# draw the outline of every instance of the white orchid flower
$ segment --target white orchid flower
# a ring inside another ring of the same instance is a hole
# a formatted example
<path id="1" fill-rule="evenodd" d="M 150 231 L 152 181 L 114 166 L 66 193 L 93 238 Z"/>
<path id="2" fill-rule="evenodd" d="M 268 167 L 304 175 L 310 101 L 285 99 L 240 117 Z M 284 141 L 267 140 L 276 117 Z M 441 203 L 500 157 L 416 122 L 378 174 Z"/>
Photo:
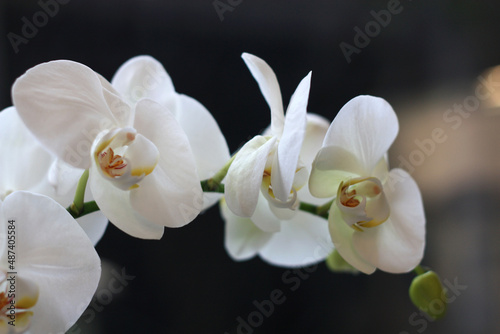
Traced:
<path id="1" fill-rule="evenodd" d="M 43 148 L 28 130 L 13 107 L 9 107 L 0 113 L 0 200 L 2 200 L 9 194 L 19 189 L 42 194 L 52 198 L 63 206 L 67 207 L 72 203 L 78 182 L 83 172 L 82 169 L 75 168 L 57 159 Z M 99 211 L 76 219 L 95 245 L 101 238 L 104 233 L 109 220 Z M 88 192 L 85 197 L 87 201 L 94 200 Z"/>
<path id="2" fill-rule="evenodd" d="M 27 127 L 48 150 L 64 161 L 77 168 L 90 169 L 89 185 L 94 198 L 100 209 L 113 224 L 132 236 L 148 239 L 160 239 L 165 227 L 180 227 L 192 221 L 201 210 L 203 203 L 202 191 L 196 170 L 196 166 L 188 139 L 182 128 L 168 109 L 151 99 L 142 99 L 133 105 L 129 104 L 109 82 L 86 66 L 72 61 L 61 60 L 38 65 L 16 80 L 12 92 L 14 104 Z"/>
<path id="3" fill-rule="evenodd" d="M 329 212 L 329 226 L 331 237 L 336 249 L 345 260 L 360 271 L 368 274 L 373 272 L 378 268 L 389 273 L 401 273 L 410 271 L 419 264 L 422 258 L 425 244 L 425 216 L 420 191 L 415 182 L 408 173 L 400 169 L 388 170 L 387 153 L 398 132 L 398 120 L 391 106 L 384 99 L 368 96 L 359 96 L 348 102 L 340 111 L 328 130 L 322 148 L 316 156 L 309 181 L 310 192 L 315 196 L 323 198 L 337 196 Z"/>
<path id="4" fill-rule="evenodd" d="M 267 63 L 258 57 L 245 53 L 242 57 L 258 84 L 271 110 L 271 118 L 270 135 L 258 135 L 245 144 L 237 153 L 235 158 L 228 171 L 225 184 L 225 199 L 230 210 L 237 215 L 243 217 L 250 217 L 254 214 L 259 198 L 260 191 L 270 203 L 271 208 L 278 216 L 282 213 L 280 208 L 293 209 L 298 206 L 297 192 L 307 181 L 308 171 L 300 161 L 299 156 L 306 129 L 306 111 L 310 86 L 311 72 L 301 81 L 291 99 L 285 117 L 281 94 L 276 76 Z M 265 231 L 279 231 L 279 224 L 269 222 L 260 223 L 259 227 Z"/>
<path id="5" fill-rule="evenodd" d="M 157 102 L 170 110 L 185 132 L 189 141 L 195 159 L 199 180 L 204 180 L 211 177 L 224 166 L 230 157 L 229 150 L 225 139 L 216 121 L 210 113 L 200 102 L 186 95 L 177 93 L 170 77 L 160 62 L 149 56 L 137 56 L 124 63 L 117 71 L 112 79 L 111 84 L 129 104 L 133 105 L 143 98 L 148 98 Z M 203 209 L 205 209 L 218 201 L 222 195 L 215 193 L 203 193 L 204 202 Z"/>
<path id="6" fill-rule="evenodd" d="M 51 198 L 42 195 L 19 191 L 8 195 L 0 205 L 0 333 L 29 333 L 33 334 L 64 333 L 76 322 L 89 303 L 97 287 L 100 276 L 100 260 L 91 242 L 84 232 L 68 212 Z"/>
<path id="7" fill-rule="evenodd" d="M 225 247 L 229 255 L 235 260 L 246 260 L 258 255 L 265 261 L 273 265 L 288 267 L 306 266 L 325 259 L 333 250 L 333 245 L 328 233 L 328 225 L 324 218 L 302 211 L 296 211 L 287 219 L 279 219 L 271 210 L 264 195 L 259 194 L 258 202 L 254 213 L 250 218 L 240 217 L 231 212 L 223 199 L 220 204 L 221 214 L 226 223 L 225 228 Z M 316 153 L 320 148 L 329 125 L 327 120 L 317 115 L 308 114 L 306 132 L 300 155 L 305 165 L 309 166 L 312 162 Z M 313 204 L 319 205 L 324 204 L 324 200 L 312 197 L 307 187 L 304 187 L 297 192 L 298 199 Z M 280 226 L 280 232 L 271 232 L 262 230 L 259 226 L 263 225 Z"/>

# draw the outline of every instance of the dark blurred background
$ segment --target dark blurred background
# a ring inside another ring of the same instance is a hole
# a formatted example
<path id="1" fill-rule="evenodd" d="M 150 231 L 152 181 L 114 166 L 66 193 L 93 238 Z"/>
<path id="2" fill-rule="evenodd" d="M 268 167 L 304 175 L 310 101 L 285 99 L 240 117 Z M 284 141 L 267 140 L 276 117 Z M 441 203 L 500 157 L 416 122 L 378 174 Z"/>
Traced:
<path id="1" fill-rule="evenodd" d="M 276 72 L 286 105 L 298 83 L 310 70 L 314 71 L 308 110 L 332 119 L 348 100 L 360 94 L 382 96 L 391 103 L 400 118 L 400 134 L 391 153 L 391 161 L 395 167 L 419 148 L 414 141 L 430 138 L 433 129 L 442 128 L 448 140 L 437 144 L 424 161 L 408 168 L 422 188 L 428 221 L 428 243 L 423 264 L 430 266 L 451 284 L 450 296 L 455 296 L 444 319 L 434 322 L 422 315 L 410 302 L 407 293 L 413 274 L 395 275 L 378 272 L 370 276 L 330 273 L 323 264 L 296 272 L 270 266 L 259 259 L 236 263 L 227 256 L 223 244 L 224 225 L 215 206 L 184 228 L 167 230 L 161 241 L 145 241 L 132 238 L 110 225 L 97 249 L 103 260 L 103 278 L 94 301 L 71 333 L 239 333 L 268 333 L 494 333 L 500 331 L 500 255 L 498 218 L 500 150 L 500 114 L 480 107 L 464 117 L 460 127 L 452 128 L 443 118 L 446 111 L 473 94 L 477 79 L 486 69 L 500 63 L 500 3 L 493 1 L 397 1 L 297 1 L 225 0 L 215 1 L 105 0 L 0 0 L 0 108 L 11 106 L 10 86 L 18 76 L 39 63 L 56 59 L 71 59 L 85 64 L 109 79 L 122 63 L 136 55 L 149 54 L 160 61 L 171 76 L 177 91 L 195 97 L 212 112 L 233 151 L 269 124 L 269 110 L 255 82 L 240 57 L 242 52 L 252 53 L 266 60 Z M 381 10 L 395 9 L 389 22 L 372 31 L 369 42 L 350 55 L 348 63 L 340 45 L 355 47 L 356 26 L 363 31 Z M 257 317 L 255 304 L 267 300 L 275 289 L 282 290 L 285 300 L 268 315 Z M 121 272 L 123 289 L 115 293 L 109 292 L 108 283 Z M 29 38 L 23 35 L 23 27 L 34 20 L 40 24 Z M 53 5 L 51 15 L 41 15 L 49 2 Z M 240 326 L 241 318 L 259 326 Z"/>

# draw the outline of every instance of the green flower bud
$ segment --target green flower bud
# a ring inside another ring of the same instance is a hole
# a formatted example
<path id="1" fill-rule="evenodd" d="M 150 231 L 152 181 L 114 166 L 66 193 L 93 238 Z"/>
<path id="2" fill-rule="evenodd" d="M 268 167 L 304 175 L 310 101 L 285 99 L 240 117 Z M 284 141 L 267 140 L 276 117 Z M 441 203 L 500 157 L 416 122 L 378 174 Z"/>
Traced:
<path id="1" fill-rule="evenodd" d="M 436 319 L 440 319 L 445 315 L 447 307 L 447 300 L 446 293 L 437 274 L 432 271 L 428 271 L 415 277 L 412 282 L 409 289 L 409 294 L 413 304 L 433 318 Z"/>
<path id="2" fill-rule="evenodd" d="M 348 262 L 344 260 L 337 250 L 334 250 L 326 259 L 326 264 L 329 269 L 334 272 L 353 273 L 359 273 L 359 271 L 348 263 Z"/>

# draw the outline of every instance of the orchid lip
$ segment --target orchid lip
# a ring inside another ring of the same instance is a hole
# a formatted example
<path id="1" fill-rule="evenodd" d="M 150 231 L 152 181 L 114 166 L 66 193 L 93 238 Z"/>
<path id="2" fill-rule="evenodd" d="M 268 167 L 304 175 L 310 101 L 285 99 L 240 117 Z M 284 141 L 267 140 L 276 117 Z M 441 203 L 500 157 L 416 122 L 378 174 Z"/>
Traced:
<path id="1" fill-rule="evenodd" d="M 282 201 L 276 198 L 273 191 L 271 183 L 271 178 L 270 173 L 265 171 L 263 177 L 261 187 L 261 191 L 268 201 L 270 201 L 275 207 L 280 208 L 286 208 L 294 210 L 298 207 L 299 203 L 296 189 L 292 187 L 290 192 L 290 196 L 288 197 L 287 201 Z"/>
<path id="2" fill-rule="evenodd" d="M 155 145 L 145 137 L 137 133 L 135 129 L 131 128 L 117 128 L 106 133 L 99 139 L 95 145 L 94 156 L 95 161 L 102 176 L 119 188 L 123 190 L 131 190 L 139 187 L 139 182 L 145 177 L 153 172 L 159 160 L 159 152 Z"/>
<path id="3" fill-rule="evenodd" d="M 390 210 L 387 200 L 383 192 L 383 188 L 380 180 L 374 177 L 358 177 L 341 182 L 338 189 L 337 196 L 337 204 L 346 223 L 356 231 L 363 232 L 365 228 L 370 228 L 378 226 L 385 222 L 389 218 Z"/>

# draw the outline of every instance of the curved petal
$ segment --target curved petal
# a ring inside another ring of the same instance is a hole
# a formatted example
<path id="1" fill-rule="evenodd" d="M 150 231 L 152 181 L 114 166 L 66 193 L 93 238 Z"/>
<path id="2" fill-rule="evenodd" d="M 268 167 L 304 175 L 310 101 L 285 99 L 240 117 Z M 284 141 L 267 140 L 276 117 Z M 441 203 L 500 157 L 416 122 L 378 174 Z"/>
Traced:
<path id="1" fill-rule="evenodd" d="M 342 218 L 341 212 L 334 201 L 330 209 L 328 221 L 329 229 L 331 238 L 336 249 L 345 261 L 360 271 L 366 274 L 371 274 L 376 270 L 376 266 L 371 264 L 359 255 L 353 245 L 353 238 L 356 231 L 347 225 Z M 358 233 L 364 233 L 363 231 Z"/>
<path id="2" fill-rule="evenodd" d="M 224 199 L 220 200 L 220 210 L 222 218 L 225 220 L 225 246 L 226 250 L 233 260 L 241 261 L 249 259 L 255 256 L 258 252 L 267 242 L 271 238 L 272 234 L 263 231 L 254 224 L 250 218 L 239 217 L 230 211 Z"/>
<path id="3" fill-rule="evenodd" d="M 99 212 L 94 212 L 81 217 L 77 218 L 77 222 L 87 235 L 93 244 L 96 245 L 101 239 L 105 232 L 108 225 L 108 219 L 102 212 L 98 211 Z"/>
<path id="4" fill-rule="evenodd" d="M 179 107 L 175 114 L 176 119 L 179 123 L 187 136 L 195 159 L 200 180 L 206 179 L 212 176 L 223 167 L 230 157 L 229 150 L 225 139 L 216 121 L 207 109 L 200 103 L 196 100 L 186 95 L 179 95 Z"/>
<path id="5" fill-rule="evenodd" d="M 323 218 L 306 213 L 307 212 L 298 211 L 291 220 L 283 221 L 281 225 L 281 231 L 277 233 L 273 233 L 271 238 L 264 248 L 259 253 L 261 258 L 267 262 L 276 266 L 293 267 L 307 266 L 323 260 L 333 251 L 333 245 L 328 232 L 328 222 Z"/>
<path id="6" fill-rule="evenodd" d="M 253 214 L 250 218 L 254 225 L 263 231 L 272 233 L 280 231 L 281 227 L 281 222 L 279 218 L 275 215 L 271 208 L 272 207 L 261 192 L 259 192 L 258 197 L 258 201 L 255 210 Z M 295 213 L 291 210 L 285 209 L 293 213 Z"/>
<path id="7" fill-rule="evenodd" d="M 111 85 L 108 81 L 100 75 L 96 73 L 96 74 L 100 80 L 102 86 L 103 96 L 104 97 L 113 117 L 114 125 L 101 119 L 100 130 L 107 129 L 114 126 L 122 127 L 130 127 L 134 120 L 134 113 L 130 106 L 119 94 Z"/>
<path id="8" fill-rule="evenodd" d="M 353 238 L 354 247 L 362 257 L 375 266 L 384 271 L 392 273 L 402 273 L 410 271 L 416 267 L 422 259 L 425 245 L 425 216 L 420 191 L 417 185 L 408 173 L 400 169 L 392 169 L 389 176 L 398 177 L 398 182 L 394 183 L 393 187 L 383 187 L 390 205 L 391 211 L 389 219 L 381 225 L 356 234 Z"/>
<path id="9" fill-rule="evenodd" d="M 338 187 L 343 180 L 360 176 L 363 172 L 360 162 L 352 153 L 338 146 L 328 146 L 320 149 L 313 163 L 309 181 L 309 187 L 310 191 L 313 196 L 322 198 L 333 197 L 337 194 Z"/>
<path id="10" fill-rule="evenodd" d="M 1 145 L 0 156 L 0 196 L 7 191 L 26 190 L 42 194 L 51 197 L 63 206 L 67 206 L 72 202 L 78 181 L 82 174 L 83 170 L 75 168 L 54 157 L 45 150 L 28 130 L 18 115 L 14 107 L 10 107 L 0 113 L 0 141 Z M 107 218 L 101 213 L 97 212 L 77 219 L 77 220 L 95 245 L 102 236 L 107 225 Z M 31 164 L 26 162 L 31 160 L 36 161 L 36 168 Z M 86 201 L 92 200 L 91 196 L 86 196 Z"/>
<path id="11" fill-rule="evenodd" d="M 94 160 L 90 169 L 89 184 L 92 194 L 101 211 L 107 218 L 112 223 L 117 227 L 126 233 L 137 238 L 148 239 L 161 239 L 165 228 L 156 224 L 148 220 L 133 209 L 130 198 L 131 194 L 130 191 L 122 190 L 116 187 L 101 175 Z"/>
<path id="12" fill-rule="evenodd" d="M 50 167 L 48 171 L 47 180 L 51 189 L 46 191 L 36 191 L 55 199 L 64 206 L 65 204 L 54 197 L 67 197 L 68 201 L 72 199 L 76 190 L 76 186 L 84 170 L 73 167 L 59 159 L 55 159 Z M 23 189 L 27 191 L 32 189 Z"/>
<path id="13" fill-rule="evenodd" d="M 203 202 L 202 211 L 203 211 L 211 207 L 219 201 L 223 196 L 223 194 L 214 192 L 203 192 Z"/>
<path id="14" fill-rule="evenodd" d="M 330 127 L 325 138 L 323 146 L 335 146 L 340 147 L 347 151 L 352 153 L 360 162 L 364 170 L 361 176 L 370 176 L 372 171 L 386 153 L 396 137 L 399 127 L 397 117 L 391 106 L 384 99 L 371 96 L 358 96 L 349 101 L 339 112 Z"/>
<path id="15" fill-rule="evenodd" d="M 249 217 L 253 215 L 258 199 L 264 171 L 269 154 L 275 146 L 276 138 L 268 138 L 260 136 L 255 136 L 242 147 L 236 154 L 236 156 L 227 173 L 225 185 L 225 196 L 228 207 L 237 215 L 243 217 Z"/>
<path id="16" fill-rule="evenodd" d="M 322 116 L 315 114 L 307 113 L 306 118 L 306 128 L 304 137 L 300 153 L 300 158 L 309 171 L 310 169 L 311 171 L 312 163 L 317 153 L 322 146 L 323 141 L 329 127 L 330 123 L 327 119 Z"/>
<path id="17" fill-rule="evenodd" d="M 84 171 L 71 166 L 58 159 L 55 159 L 49 171 L 48 182 L 44 182 L 43 186 L 35 188 L 25 189 L 45 195 L 55 200 L 64 207 L 68 206 L 72 203 L 79 179 Z M 76 219 L 94 245 L 96 245 L 102 237 L 108 224 L 108 220 L 100 210 Z M 86 191 L 85 198 L 86 202 L 94 200 L 90 191 Z"/>
<path id="18" fill-rule="evenodd" d="M 186 135 L 174 117 L 166 108 L 151 100 L 143 99 L 136 106 L 136 118 L 134 126 L 138 132 L 155 144 L 159 152 L 159 159 L 158 164 L 152 173 L 144 178 L 139 184 L 138 188 L 131 190 L 131 201 L 133 208 L 150 221 L 162 226 L 179 227 L 191 222 L 201 211 L 203 204 L 203 194 L 197 173 L 194 158 Z"/>
<path id="19" fill-rule="evenodd" d="M 30 190 L 39 186 L 43 179 L 44 179 L 53 159 L 51 155 L 45 150 L 28 130 L 20 118 L 14 107 L 10 107 L 0 112 L 0 197 L 4 195 L 6 191 L 25 190 Z M 33 162 L 36 162 L 36 168 L 33 168 Z"/>
<path id="20" fill-rule="evenodd" d="M 168 100 L 171 94 L 175 94 L 175 89 L 170 77 L 160 62 L 150 56 L 142 55 L 130 59 L 120 66 L 111 81 L 112 86 L 131 104 L 136 104 L 141 98 L 149 98 L 163 105 L 166 100 Z"/>
<path id="21" fill-rule="evenodd" d="M 6 219 L 16 219 L 16 235 L 17 271 L 20 276 L 31 280 L 37 284 L 40 292 L 38 301 L 33 309 L 32 323 L 30 330 L 34 333 L 56 333 L 65 332 L 81 315 L 90 301 L 97 287 L 100 275 L 100 260 L 91 242 L 69 213 L 62 207 L 54 201 L 47 197 L 26 192 L 15 192 L 7 197 L 2 206 L 3 212 L 2 225 L 6 224 Z"/>
<path id="22" fill-rule="evenodd" d="M 109 128 L 118 123 L 109 107 L 99 76 L 89 68 L 80 63 L 64 60 L 41 64 L 29 70 L 14 83 L 12 90 L 12 97 L 15 105 L 22 119 L 31 132 L 53 153 L 68 163 L 79 168 L 88 168 L 90 164 L 90 149 L 94 139 L 100 131 Z"/>
<path id="23" fill-rule="evenodd" d="M 307 118 L 306 118 L 308 98 L 310 87 L 311 73 L 309 73 L 300 83 L 290 101 L 285 118 L 284 130 L 279 142 L 277 151 L 278 173 L 273 172 L 271 175 L 274 195 L 281 201 L 286 201 L 290 193 L 297 168 L 297 164 L 305 135 Z"/>
<path id="24" fill-rule="evenodd" d="M 282 98 L 280 88 L 275 74 L 269 65 L 263 59 L 247 53 L 243 53 L 242 57 L 254 78 L 257 82 L 262 93 L 271 110 L 271 131 L 274 136 L 280 137 L 283 131 L 285 119 L 284 114 Z"/>

